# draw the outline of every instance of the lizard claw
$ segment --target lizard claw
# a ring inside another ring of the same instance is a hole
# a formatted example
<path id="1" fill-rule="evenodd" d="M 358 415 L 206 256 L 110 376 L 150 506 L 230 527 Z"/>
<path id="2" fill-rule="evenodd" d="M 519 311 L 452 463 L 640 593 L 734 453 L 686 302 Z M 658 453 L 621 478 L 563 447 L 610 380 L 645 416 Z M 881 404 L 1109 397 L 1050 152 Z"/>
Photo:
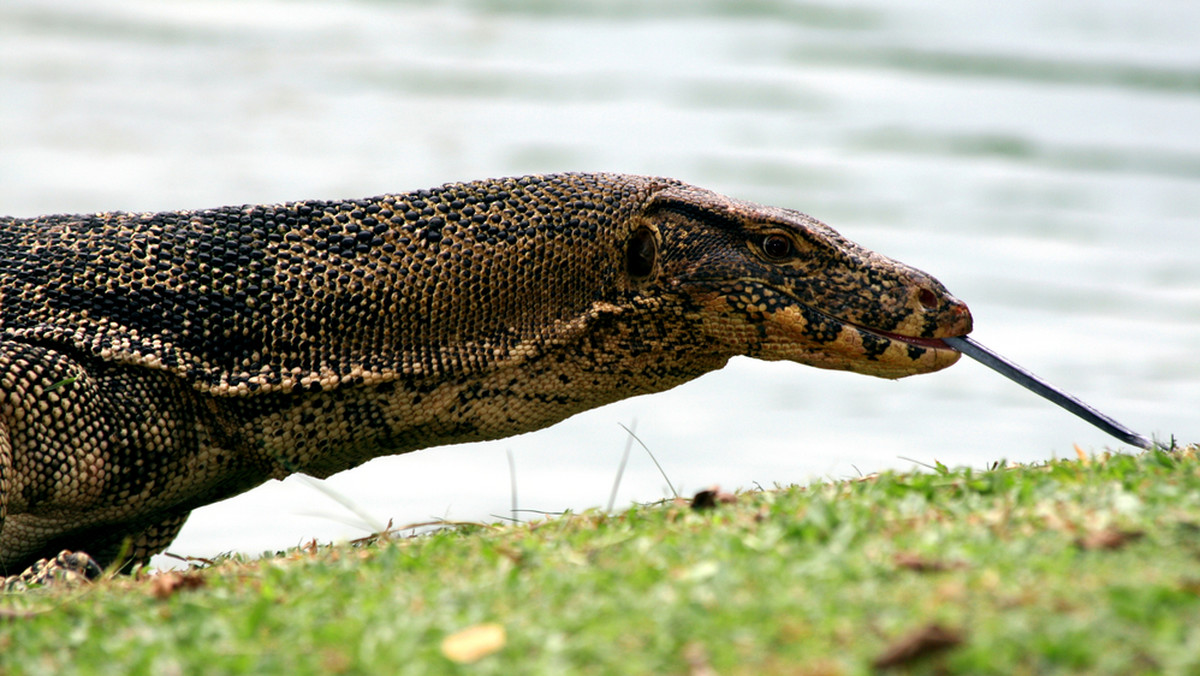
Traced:
<path id="1" fill-rule="evenodd" d="M 86 553 L 64 550 L 52 559 L 40 559 L 20 574 L 2 578 L 0 589 L 6 592 L 14 592 L 23 591 L 32 587 L 73 587 L 90 581 L 102 575 L 102 570 L 93 558 Z"/>

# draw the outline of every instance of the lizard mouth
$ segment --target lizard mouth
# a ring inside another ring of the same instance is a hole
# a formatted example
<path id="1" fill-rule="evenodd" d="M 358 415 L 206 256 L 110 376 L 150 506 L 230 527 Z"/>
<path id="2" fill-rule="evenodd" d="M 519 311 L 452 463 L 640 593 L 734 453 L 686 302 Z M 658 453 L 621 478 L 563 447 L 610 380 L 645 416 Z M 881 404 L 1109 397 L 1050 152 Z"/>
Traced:
<path id="1" fill-rule="evenodd" d="M 874 328 L 836 317 L 830 314 L 814 308 L 808 305 L 800 304 L 809 310 L 841 325 L 855 329 L 887 340 L 921 348 L 933 350 L 942 350 L 958 353 L 958 351 L 946 343 L 940 338 L 931 338 L 905 335 Z M 968 327 L 967 332 L 971 331 Z"/>
<path id="2" fill-rule="evenodd" d="M 942 338 L 907 335 L 868 326 L 837 316 L 801 301 L 784 289 L 772 288 L 774 292 L 789 298 L 797 305 L 812 313 L 822 317 L 839 325 L 895 343 L 936 352 L 957 354 L 961 352 L 945 342 Z M 960 337 L 971 332 L 972 324 L 969 311 L 965 305 L 951 297 L 949 303 L 944 302 L 935 296 L 928 305 L 922 300 L 926 310 L 934 310 L 940 305 L 936 312 L 939 320 L 935 331 L 951 334 L 945 337 Z"/>
<path id="3" fill-rule="evenodd" d="M 858 331 L 863 337 L 870 336 L 887 341 L 888 349 L 882 352 L 870 351 L 877 356 L 868 358 L 867 364 L 875 364 L 861 369 L 851 366 L 850 370 L 886 377 L 897 377 L 939 370 L 957 362 L 962 354 L 940 338 L 911 336 L 867 327 L 851 322 L 842 322 L 843 326 Z"/>
<path id="4" fill-rule="evenodd" d="M 868 336 L 885 341 L 889 347 L 886 351 L 880 346 L 869 351 L 875 357 L 869 357 L 863 368 L 855 367 L 853 361 L 846 361 L 849 370 L 885 377 L 896 377 L 939 370 L 957 362 L 962 353 L 940 338 L 908 335 L 866 326 L 818 311 L 813 311 L 835 322 L 845 329 L 851 329 L 859 333 L 864 339 Z M 952 322 L 939 328 L 943 331 L 956 335 L 970 333 L 969 314 L 966 323 Z"/>
<path id="5" fill-rule="evenodd" d="M 714 307 L 719 314 L 739 309 L 738 299 L 754 300 L 739 307 L 746 312 L 746 333 L 741 336 L 745 343 L 735 340 L 738 353 L 769 360 L 783 359 L 818 367 L 850 371 L 887 378 L 896 378 L 940 370 L 957 362 L 961 354 L 940 338 L 908 335 L 864 325 L 800 302 L 791 293 L 762 284 L 752 290 L 744 286 L 728 291 L 705 289 L 709 299 L 701 303 L 720 303 Z M 970 333 L 971 325 L 969 311 L 960 302 L 952 301 L 944 304 L 934 315 L 935 322 L 923 322 L 931 333 L 953 336 Z"/>
<path id="6" fill-rule="evenodd" d="M 947 344 L 941 338 L 929 338 L 908 336 L 866 327 L 847 322 L 843 322 L 848 325 L 869 333 L 894 341 L 927 349 L 956 351 Z"/>

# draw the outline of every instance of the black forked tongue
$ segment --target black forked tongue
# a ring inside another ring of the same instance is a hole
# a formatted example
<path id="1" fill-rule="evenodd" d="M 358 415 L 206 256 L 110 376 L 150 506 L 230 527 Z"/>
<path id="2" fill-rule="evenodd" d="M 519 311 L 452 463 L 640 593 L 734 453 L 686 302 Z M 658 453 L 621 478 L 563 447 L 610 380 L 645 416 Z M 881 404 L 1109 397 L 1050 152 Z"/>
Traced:
<path id="1" fill-rule="evenodd" d="M 1073 396 L 1047 383 L 1036 376 L 985 347 L 966 336 L 941 339 L 945 344 L 1003 375 L 1013 381 L 1067 410 L 1116 438 L 1128 444 L 1149 450 L 1155 447 L 1151 441 L 1127 428 Z"/>

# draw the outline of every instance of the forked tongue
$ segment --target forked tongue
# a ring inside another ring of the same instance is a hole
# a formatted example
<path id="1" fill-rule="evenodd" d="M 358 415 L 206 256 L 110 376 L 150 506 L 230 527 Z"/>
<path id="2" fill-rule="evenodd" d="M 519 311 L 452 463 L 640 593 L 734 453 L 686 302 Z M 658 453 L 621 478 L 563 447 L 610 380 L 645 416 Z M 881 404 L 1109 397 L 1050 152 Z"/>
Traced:
<path id="1" fill-rule="evenodd" d="M 1011 380 L 1067 410 L 1116 438 L 1128 444 L 1149 450 L 1154 447 L 1151 441 L 1127 428 L 1073 396 L 1045 382 L 1038 377 L 966 336 L 959 336 L 941 339 L 946 345 L 992 369 Z"/>

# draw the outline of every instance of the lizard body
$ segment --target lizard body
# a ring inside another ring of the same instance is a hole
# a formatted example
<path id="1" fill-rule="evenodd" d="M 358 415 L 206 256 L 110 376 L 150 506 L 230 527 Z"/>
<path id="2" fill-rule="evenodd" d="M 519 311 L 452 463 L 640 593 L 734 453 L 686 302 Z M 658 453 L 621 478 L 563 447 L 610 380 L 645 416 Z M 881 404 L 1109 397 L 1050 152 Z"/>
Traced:
<path id="1" fill-rule="evenodd" d="M 13 573 L 64 548 L 85 550 L 103 565 L 123 556 L 140 562 L 167 547 L 192 509 L 299 471 L 322 477 L 377 457 L 453 442 L 497 438 L 544 427 L 586 409 L 635 395 L 668 389 L 723 366 L 734 355 L 781 359 L 893 378 L 945 368 L 959 357 L 937 339 L 970 332 L 970 312 L 930 276 L 851 243 L 827 226 L 798 212 L 742 202 L 670 179 L 610 174 L 560 174 L 479 181 L 361 200 L 300 202 L 150 214 L 113 213 L 0 219 L 0 573 Z"/>

